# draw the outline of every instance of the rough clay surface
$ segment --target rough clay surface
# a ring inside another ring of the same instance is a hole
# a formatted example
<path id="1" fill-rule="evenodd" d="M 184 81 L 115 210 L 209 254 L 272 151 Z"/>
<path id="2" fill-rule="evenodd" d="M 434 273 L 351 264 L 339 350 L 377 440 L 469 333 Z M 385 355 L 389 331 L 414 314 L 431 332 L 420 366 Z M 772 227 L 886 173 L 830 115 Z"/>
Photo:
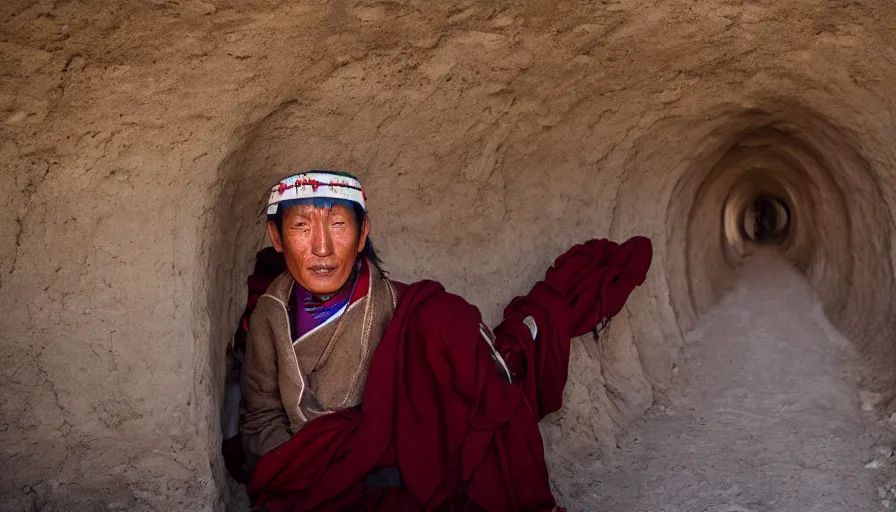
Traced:
<path id="1" fill-rule="evenodd" d="M 244 282 L 254 252 L 262 245 L 261 206 L 265 188 L 288 171 L 319 167 L 353 170 L 368 186 L 376 242 L 397 279 L 436 278 L 480 307 L 487 321 L 495 324 L 506 301 L 526 290 L 562 250 L 589 237 L 647 235 L 655 242 L 655 267 L 600 343 L 586 338 L 575 343 L 566 407 L 542 425 L 558 498 L 572 506 L 581 494 L 575 475 L 617 461 L 617 437 L 668 388 L 683 336 L 730 289 L 735 269 L 748 251 L 738 231 L 738 217 L 757 193 L 782 194 L 794 210 L 792 231 L 780 249 L 816 290 L 825 314 L 869 362 L 868 383 L 888 405 L 895 352 L 892 218 L 895 206 L 896 7 L 890 0 L 704 0 L 567 2 L 178 0 L 168 1 L 9 0 L 0 7 L 0 281 L 0 456 L 1 510 L 223 510 L 233 493 L 218 455 L 224 351 L 244 300 Z"/>
<path id="2" fill-rule="evenodd" d="M 671 392 L 628 431 L 614 471 L 580 477 L 596 482 L 573 508 L 577 510 L 599 510 L 603 512 L 790 512 L 884 511 L 896 503 L 892 442 L 896 439 L 896 425 L 878 419 L 875 394 L 860 391 L 858 384 L 862 366 L 853 345 L 834 330 L 821 312 L 821 305 L 801 275 L 774 255 L 762 254 L 740 270 L 736 289 L 702 319 L 690 336 Z"/>

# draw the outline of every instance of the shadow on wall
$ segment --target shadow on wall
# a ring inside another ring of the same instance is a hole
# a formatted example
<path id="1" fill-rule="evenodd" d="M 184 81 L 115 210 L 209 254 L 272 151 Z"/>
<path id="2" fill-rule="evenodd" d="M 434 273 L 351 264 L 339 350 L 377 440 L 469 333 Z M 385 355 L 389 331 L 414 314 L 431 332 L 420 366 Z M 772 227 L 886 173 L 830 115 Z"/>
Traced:
<path id="1" fill-rule="evenodd" d="M 296 160 L 283 152 L 284 147 L 293 148 L 292 144 L 270 144 L 281 136 L 275 133 L 293 105 L 290 101 L 257 123 L 242 138 L 243 142 L 229 154 L 219 169 L 221 187 L 214 209 L 208 213 L 205 222 L 211 234 L 205 238 L 204 252 L 207 256 L 206 295 L 208 299 L 207 308 L 210 320 L 210 337 L 207 353 L 207 369 L 197 372 L 197 396 L 206 403 L 200 403 L 200 410 L 207 415 L 207 424 L 213 429 L 208 442 L 211 466 L 219 489 L 219 498 L 228 503 L 226 496 L 228 477 L 220 456 L 223 397 L 224 393 L 226 348 L 231 340 L 247 298 L 246 280 L 251 271 L 257 251 L 268 244 L 266 235 L 264 209 L 270 187 L 294 168 Z"/>
<path id="2" fill-rule="evenodd" d="M 859 153 L 859 146 L 852 137 L 807 108 L 776 103 L 760 109 L 720 112 L 729 122 L 718 131 L 722 144 L 701 159 L 694 162 L 677 183 L 669 206 L 669 246 L 680 248 L 684 253 L 667 260 L 667 274 L 688 280 L 681 286 L 670 285 L 673 306 L 683 330 L 694 326 L 698 316 L 713 304 L 730 288 L 735 270 L 749 253 L 743 227 L 744 215 L 759 197 L 779 198 L 788 211 L 785 237 L 777 240 L 779 249 L 808 279 L 817 292 L 831 321 L 853 340 L 873 365 L 875 380 L 882 386 L 893 379 L 891 363 L 896 361 L 896 346 L 890 342 L 895 331 L 891 316 L 893 275 L 890 254 L 891 222 L 876 176 Z"/>

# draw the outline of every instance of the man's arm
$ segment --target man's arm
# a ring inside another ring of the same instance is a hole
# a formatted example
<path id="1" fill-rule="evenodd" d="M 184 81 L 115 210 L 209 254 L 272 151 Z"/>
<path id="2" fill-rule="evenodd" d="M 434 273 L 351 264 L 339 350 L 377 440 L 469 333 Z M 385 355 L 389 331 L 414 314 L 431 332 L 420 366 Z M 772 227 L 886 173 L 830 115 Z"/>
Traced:
<path id="1" fill-rule="evenodd" d="M 274 332 L 268 319 L 264 313 L 266 308 L 260 307 L 254 311 L 251 318 L 242 377 L 242 393 L 243 397 L 241 431 L 247 442 L 248 449 L 258 456 L 263 455 L 289 439 L 292 434 L 289 427 L 290 423 L 280 398 L 278 360 L 274 340 Z"/>

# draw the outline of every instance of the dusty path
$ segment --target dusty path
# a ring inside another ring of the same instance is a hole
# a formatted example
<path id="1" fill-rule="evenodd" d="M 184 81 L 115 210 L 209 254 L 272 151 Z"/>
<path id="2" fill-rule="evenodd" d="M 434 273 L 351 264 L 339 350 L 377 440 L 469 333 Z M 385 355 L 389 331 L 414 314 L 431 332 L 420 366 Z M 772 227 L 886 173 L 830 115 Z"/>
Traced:
<path id="1" fill-rule="evenodd" d="M 604 512 L 800 512 L 868 511 L 896 509 L 896 500 L 886 492 L 891 459 L 877 454 L 882 466 L 876 470 L 864 467 L 890 434 L 881 424 L 863 416 L 857 383 L 860 367 L 851 345 L 829 325 L 804 278 L 781 261 L 761 253 L 741 268 L 741 281 L 734 291 L 701 320 L 699 327 L 690 335 L 685 357 L 669 396 L 636 425 L 622 446 L 619 467 L 602 476 L 595 490 L 597 502 L 587 508 Z"/>

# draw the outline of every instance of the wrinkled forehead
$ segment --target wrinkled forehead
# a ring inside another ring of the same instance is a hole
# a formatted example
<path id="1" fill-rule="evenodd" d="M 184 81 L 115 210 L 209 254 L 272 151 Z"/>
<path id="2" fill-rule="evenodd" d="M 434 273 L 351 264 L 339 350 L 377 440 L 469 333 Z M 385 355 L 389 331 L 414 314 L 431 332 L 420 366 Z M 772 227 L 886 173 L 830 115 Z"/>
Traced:
<path id="1" fill-rule="evenodd" d="M 325 198 L 311 198 L 299 200 L 291 201 L 279 207 L 284 217 L 296 216 L 331 215 L 343 215 L 351 217 L 355 217 L 355 204 L 349 201 Z"/>

